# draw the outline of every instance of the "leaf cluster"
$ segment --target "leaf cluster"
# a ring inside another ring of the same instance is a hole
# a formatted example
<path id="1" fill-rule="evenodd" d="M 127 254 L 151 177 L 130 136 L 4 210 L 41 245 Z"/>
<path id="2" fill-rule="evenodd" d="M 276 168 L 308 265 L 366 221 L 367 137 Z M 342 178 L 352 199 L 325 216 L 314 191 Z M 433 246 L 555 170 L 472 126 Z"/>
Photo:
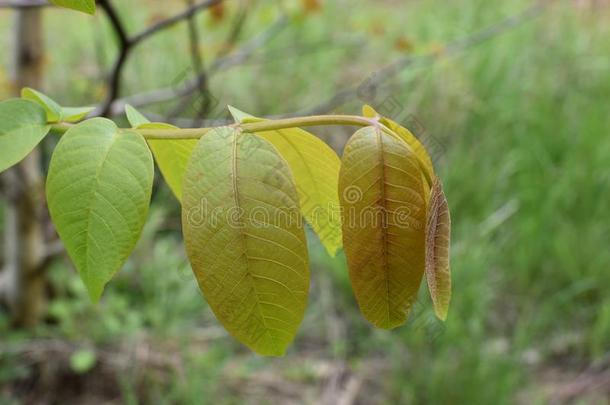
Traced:
<path id="1" fill-rule="evenodd" d="M 219 321 L 233 336 L 259 354 L 281 356 L 296 335 L 306 309 L 310 277 L 304 223 L 310 225 L 331 257 L 342 248 L 346 255 L 352 286 L 363 316 L 378 328 L 392 329 L 405 323 L 425 275 L 437 316 L 445 320 L 452 291 L 449 262 L 450 218 L 447 201 L 427 150 L 409 130 L 365 105 L 362 116 L 315 116 L 276 121 L 261 119 L 229 107 L 237 123 L 225 127 L 184 130 L 165 123 L 152 123 L 132 107 L 125 108 L 131 128 L 121 128 L 106 118 L 93 118 L 74 124 L 91 112 L 90 108 L 65 108 L 41 92 L 25 88 L 21 98 L 0 102 L 0 170 L 4 171 L 24 158 L 53 128 L 62 136 L 53 154 L 46 184 L 48 207 L 59 236 L 94 302 L 100 299 L 107 284 L 128 259 L 141 234 L 149 209 L 155 162 L 182 207 L 182 224 L 185 248 L 200 288 Z M 309 125 L 355 123 L 363 127 L 350 138 L 340 159 L 328 145 L 302 127 Z"/>

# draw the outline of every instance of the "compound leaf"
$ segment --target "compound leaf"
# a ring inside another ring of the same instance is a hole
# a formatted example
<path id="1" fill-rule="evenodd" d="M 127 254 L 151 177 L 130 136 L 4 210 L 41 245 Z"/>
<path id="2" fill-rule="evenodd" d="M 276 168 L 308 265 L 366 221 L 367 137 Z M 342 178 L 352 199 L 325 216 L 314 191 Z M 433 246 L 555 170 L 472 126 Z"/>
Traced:
<path id="1" fill-rule="evenodd" d="M 183 181 L 187 165 L 191 155 L 197 143 L 197 140 L 160 140 L 148 139 L 148 143 L 161 172 L 165 180 L 176 197 L 180 202 L 182 199 L 182 193 Z M 126 105 L 126 113 L 129 121 L 132 127 L 140 129 L 175 129 L 178 127 L 163 123 L 151 123 L 146 117 L 131 106 Z"/>
<path id="2" fill-rule="evenodd" d="M 51 3 L 57 6 L 72 9 L 93 15 L 96 10 L 96 4 L 95 0 L 51 0 Z"/>
<path id="3" fill-rule="evenodd" d="M 369 118 L 380 117 L 380 122 L 405 141 L 412 149 L 418 158 L 420 164 L 423 168 L 424 174 L 427 179 L 434 179 L 434 167 L 431 158 L 423 144 L 406 128 L 388 118 L 382 116 L 378 113 L 369 105 L 365 105 L 363 108 L 363 115 Z"/>
<path id="4" fill-rule="evenodd" d="M 339 194 L 343 211 L 343 239 L 352 285 L 361 310 L 366 319 L 378 327 L 389 329 L 405 324 L 410 309 L 417 296 L 425 268 L 425 243 L 426 201 L 420 166 L 414 153 L 400 140 L 382 132 L 379 128 L 368 127 L 360 130 L 349 140 L 344 152 L 339 180 Z"/>
<path id="5" fill-rule="evenodd" d="M 446 319 L 451 297 L 450 249 L 451 219 L 447 201 L 445 197 L 440 179 L 436 176 L 432 188 L 427 218 L 426 235 L 426 276 L 429 290 L 432 298 L 435 311 L 438 318 L 442 320 Z"/>
<path id="6" fill-rule="evenodd" d="M 48 175 L 46 190 L 50 213 L 59 235 L 94 301 L 99 300 L 105 285 L 126 261 L 140 236 L 148 212 L 153 182 L 153 160 L 145 141 L 139 134 L 131 131 L 119 131 L 114 122 L 101 118 L 95 118 L 72 127 L 62 137 L 53 154 Z"/>
<path id="7" fill-rule="evenodd" d="M 337 251 L 342 245 L 341 225 L 337 187 L 341 162 L 336 153 L 324 142 L 312 134 L 299 128 L 260 132 L 256 134 L 271 143 L 288 163 L 294 177 L 299 195 L 301 209 L 304 217 L 311 226 L 330 255 L 335 256 Z M 241 122 L 255 118 L 230 106 L 231 112 L 236 120 Z"/>
<path id="8" fill-rule="evenodd" d="M 185 176 L 182 209 L 182 222 L 186 249 L 200 287 L 217 318 L 233 336 L 259 354 L 281 356 L 294 337 L 304 314 L 309 286 L 309 273 L 306 240 L 299 210 L 298 194 L 287 164 L 268 141 L 251 134 L 241 134 L 239 130 L 226 127 L 210 132 L 200 139 L 189 162 Z"/>
<path id="9" fill-rule="evenodd" d="M 48 133 L 51 127 L 47 125 L 46 113 L 43 108 L 31 101 L 19 99 L 13 99 L 0 102 L 0 172 L 2 172 L 20 161 L 28 155 Z"/>

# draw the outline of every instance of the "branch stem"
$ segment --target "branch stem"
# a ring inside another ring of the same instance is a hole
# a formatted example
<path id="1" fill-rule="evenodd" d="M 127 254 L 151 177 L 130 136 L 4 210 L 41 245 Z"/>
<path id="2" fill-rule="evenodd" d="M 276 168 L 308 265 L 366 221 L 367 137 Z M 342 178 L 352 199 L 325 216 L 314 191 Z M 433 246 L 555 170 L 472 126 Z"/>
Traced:
<path id="1" fill-rule="evenodd" d="M 361 127 L 374 125 L 378 125 L 376 120 L 358 116 L 342 115 L 321 115 L 319 116 L 314 116 L 272 120 L 263 120 L 256 122 L 248 122 L 234 125 L 244 132 L 249 133 L 269 131 L 300 127 L 333 125 L 356 126 Z M 198 139 L 216 128 L 190 128 L 186 129 L 136 129 L 135 131 L 147 139 Z"/>

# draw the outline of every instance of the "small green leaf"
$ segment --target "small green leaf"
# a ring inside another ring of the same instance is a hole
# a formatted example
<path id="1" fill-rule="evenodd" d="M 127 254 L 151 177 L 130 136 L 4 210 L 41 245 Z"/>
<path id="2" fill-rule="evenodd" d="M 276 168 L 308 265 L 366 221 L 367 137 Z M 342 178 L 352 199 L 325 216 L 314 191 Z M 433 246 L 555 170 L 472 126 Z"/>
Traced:
<path id="1" fill-rule="evenodd" d="M 339 181 L 339 192 L 344 216 L 343 223 L 343 241 L 351 281 L 357 301 L 365 318 L 377 327 L 390 329 L 405 324 L 411 308 L 417 297 L 425 268 L 425 242 L 426 208 L 425 194 L 421 170 L 415 155 L 404 142 L 374 127 L 367 127 L 356 132 L 345 147 Z"/>
<path id="2" fill-rule="evenodd" d="M 36 90 L 26 87 L 22 89 L 21 94 L 22 98 L 35 102 L 45 109 L 47 116 L 47 121 L 50 123 L 54 123 L 59 121 L 70 122 L 77 122 L 82 120 L 91 112 L 96 108 L 92 107 L 62 107 L 54 100 L 48 96 Z"/>
<path id="3" fill-rule="evenodd" d="M 256 134 L 271 143 L 288 163 L 296 183 L 303 215 L 316 233 L 329 254 L 334 257 L 342 245 L 341 224 L 337 186 L 341 162 L 336 153 L 325 143 L 314 135 L 299 128 L 291 128 L 282 130 L 261 132 Z M 229 107 L 231 113 L 238 122 L 243 122 L 247 119 L 251 122 L 264 120 L 252 116 L 233 107 Z"/>
<path id="4" fill-rule="evenodd" d="M 0 172 L 2 172 L 20 161 L 28 155 L 49 132 L 50 127 L 47 123 L 46 113 L 39 105 L 29 100 L 15 99 L 0 102 Z"/>
<path id="5" fill-rule="evenodd" d="M 95 110 L 95 107 L 62 107 L 61 116 L 61 120 L 65 122 L 77 122 L 83 120 L 90 113 Z"/>
<path id="6" fill-rule="evenodd" d="M 53 154 L 46 185 L 47 199 L 50 213 L 59 235 L 94 301 L 99 300 L 105 285 L 124 264 L 138 240 L 147 216 L 153 181 L 153 161 L 150 151 L 141 135 L 131 131 L 120 131 L 113 122 L 102 118 L 94 118 L 70 128 L 62 137 Z"/>
<path id="7" fill-rule="evenodd" d="M 49 97 L 42 93 L 29 87 L 26 87 L 21 90 L 21 98 L 32 101 L 38 104 L 46 110 L 47 120 L 50 123 L 58 122 L 61 117 L 61 108 L 59 104 Z"/>
<path id="8" fill-rule="evenodd" d="M 90 350 L 84 349 L 83 350 L 79 350 L 73 353 L 70 358 L 70 365 L 73 371 L 79 374 L 84 374 L 91 370 L 95 365 L 97 360 L 95 352 Z"/>
<path id="9" fill-rule="evenodd" d="M 448 204 L 439 178 L 437 177 L 434 181 L 431 194 L 430 203 L 427 216 L 426 237 L 426 270 L 427 282 L 437 317 L 442 320 L 446 320 L 451 297 L 450 247 L 451 221 Z"/>
<path id="10" fill-rule="evenodd" d="M 51 0 L 51 3 L 57 6 L 72 9 L 93 15 L 96 10 L 95 0 Z"/>
<path id="11" fill-rule="evenodd" d="M 142 113 L 141 113 L 129 104 L 128 103 L 125 107 L 125 112 L 128 120 L 132 128 L 136 128 L 143 124 L 151 123 Z"/>
<path id="12" fill-rule="evenodd" d="M 197 143 L 197 140 L 155 140 L 151 139 L 147 141 L 163 176 L 172 191 L 180 202 L 182 198 L 182 189 L 184 176 L 189 159 Z M 126 109 L 126 114 L 130 123 L 134 128 L 143 129 L 175 129 L 178 127 L 163 123 L 151 123 L 146 117 L 131 106 L 127 104 Z"/>
<path id="13" fill-rule="evenodd" d="M 224 127 L 211 132 L 200 139 L 190 160 L 185 177 L 182 210 L 182 222 L 186 249 L 200 287 L 217 318 L 232 335 L 259 354 L 281 356 L 294 337 L 304 315 L 309 287 L 309 273 L 306 240 L 299 208 L 297 191 L 288 166 L 270 143 L 252 134 L 243 134 L 234 128 Z"/>

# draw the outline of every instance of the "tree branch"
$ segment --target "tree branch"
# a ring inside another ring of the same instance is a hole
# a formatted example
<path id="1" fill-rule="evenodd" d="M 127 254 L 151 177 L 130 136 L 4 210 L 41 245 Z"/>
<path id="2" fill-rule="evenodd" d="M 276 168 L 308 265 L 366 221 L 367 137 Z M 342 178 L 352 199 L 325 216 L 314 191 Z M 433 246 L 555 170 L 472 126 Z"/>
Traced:
<path id="1" fill-rule="evenodd" d="M 0 8 L 16 8 L 14 9 L 22 8 L 43 7 L 52 5 L 45 0 L 9 0 L 7 1 L 0 1 Z"/>
<path id="2" fill-rule="evenodd" d="M 122 114 L 126 103 L 135 107 L 139 107 L 166 102 L 174 99 L 189 96 L 198 90 L 198 77 L 186 82 L 183 87 L 178 89 L 174 86 L 170 86 L 141 93 L 125 97 L 114 101 L 110 110 L 109 115 L 114 116 Z M 241 63 L 249 57 L 257 50 L 277 35 L 280 31 L 286 27 L 288 20 L 287 16 L 282 16 L 265 31 L 245 44 L 237 50 L 225 56 L 216 59 L 210 67 L 207 72 L 208 77 L 221 70 L 225 70 Z"/>
<path id="3" fill-rule="evenodd" d="M 191 17 L 199 11 L 209 8 L 222 2 L 224 0 L 203 0 L 205 1 L 200 1 L 194 4 L 181 13 L 167 19 L 161 21 L 148 28 L 136 35 L 132 37 L 131 41 L 134 45 L 162 30 L 166 29 L 178 23 Z"/>
<path id="4" fill-rule="evenodd" d="M 129 38 L 123 23 L 114 8 L 110 0 L 98 0 L 98 4 L 105 12 L 109 20 L 117 38 L 119 47 L 119 52 L 109 76 L 107 80 L 107 94 L 106 99 L 99 108 L 99 115 L 107 116 L 112 102 L 119 96 L 120 90 L 122 71 L 128 57 L 133 44 Z"/>
<path id="5" fill-rule="evenodd" d="M 408 67 L 418 64 L 423 66 L 431 64 L 438 60 L 441 56 L 452 56 L 463 52 L 490 40 L 513 29 L 538 16 L 543 12 L 547 2 L 541 0 L 517 14 L 508 17 L 494 25 L 480 30 L 464 37 L 449 42 L 441 52 L 433 51 L 418 55 L 404 57 L 371 74 L 364 80 L 355 86 L 343 89 L 339 91 L 324 102 L 315 106 L 286 116 L 297 116 L 321 114 L 332 110 L 345 103 L 349 100 L 356 97 L 362 92 L 376 88 L 384 82 L 394 77 Z"/>

